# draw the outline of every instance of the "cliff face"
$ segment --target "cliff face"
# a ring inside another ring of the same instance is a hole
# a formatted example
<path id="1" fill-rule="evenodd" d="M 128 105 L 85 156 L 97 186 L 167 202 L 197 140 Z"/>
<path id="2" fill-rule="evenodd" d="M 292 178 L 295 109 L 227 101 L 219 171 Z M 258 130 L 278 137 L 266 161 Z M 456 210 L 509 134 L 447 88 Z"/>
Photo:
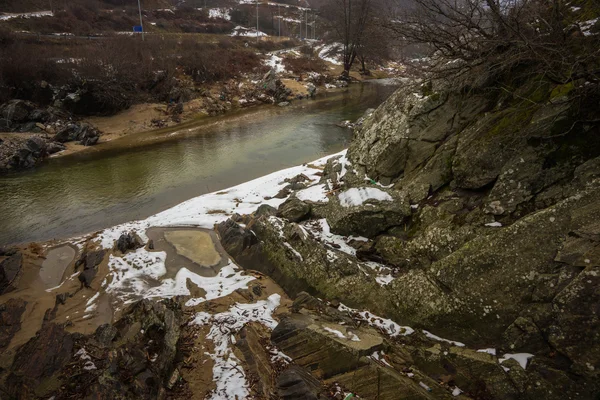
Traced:
<path id="1" fill-rule="evenodd" d="M 596 393 L 600 363 L 600 135 L 596 94 L 584 87 L 576 90 L 572 84 L 559 86 L 537 81 L 521 84 L 509 94 L 478 88 L 467 94 L 398 90 L 356 130 L 348 154 L 330 161 L 319 184 L 327 197 L 309 198 L 306 189 L 295 192 L 297 198 L 283 204 L 278 211 L 263 210 L 251 216 L 236 217 L 218 227 L 226 249 L 241 265 L 262 271 L 274 277 L 291 296 L 303 290 L 393 319 L 397 322 L 462 341 L 473 347 L 493 347 L 508 353 L 529 353 L 535 355 L 527 369 L 505 373 L 501 386 L 493 386 L 489 373 L 471 370 L 471 383 L 477 382 L 484 398 L 588 398 Z M 445 361 L 462 370 L 475 364 L 461 365 L 439 354 L 434 358 L 443 371 Z M 416 349 L 411 361 L 427 371 L 419 361 Z"/>

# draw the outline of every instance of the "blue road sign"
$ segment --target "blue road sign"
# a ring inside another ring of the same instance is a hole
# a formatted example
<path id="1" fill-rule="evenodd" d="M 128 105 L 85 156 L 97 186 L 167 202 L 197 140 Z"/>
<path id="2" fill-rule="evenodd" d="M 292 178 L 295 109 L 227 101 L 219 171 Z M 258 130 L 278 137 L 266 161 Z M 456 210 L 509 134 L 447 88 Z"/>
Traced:
<path id="1" fill-rule="evenodd" d="M 133 28 L 133 32 L 143 32 L 143 30 L 142 26 L 134 26 Z"/>

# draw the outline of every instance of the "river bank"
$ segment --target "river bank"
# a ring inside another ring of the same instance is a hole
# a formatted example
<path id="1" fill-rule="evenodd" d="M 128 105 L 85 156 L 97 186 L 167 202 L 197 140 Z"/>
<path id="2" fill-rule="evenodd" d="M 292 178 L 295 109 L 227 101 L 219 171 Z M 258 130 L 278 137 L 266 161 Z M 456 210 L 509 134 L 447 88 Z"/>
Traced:
<path id="1" fill-rule="evenodd" d="M 351 85 L 349 89 L 319 94 L 315 100 L 296 101 L 287 107 L 266 106 L 249 108 L 224 116 L 192 120 L 175 127 L 137 133 L 91 147 L 85 151 L 64 157 L 50 158 L 38 168 L 0 177 L 0 211 L 4 219 L 3 229 L 0 233 L 0 245 L 69 237 L 108 227 L 128 220 L 144 218 L 201 194 L 217 191 L 286 167 L 303 163 L 343 149 L 350 141 L 352 130 L 337 126 L 341 121 L 358 119 L 367 109 L 377 107 L 396 87 L 372 81 L 361 85 Z"/>

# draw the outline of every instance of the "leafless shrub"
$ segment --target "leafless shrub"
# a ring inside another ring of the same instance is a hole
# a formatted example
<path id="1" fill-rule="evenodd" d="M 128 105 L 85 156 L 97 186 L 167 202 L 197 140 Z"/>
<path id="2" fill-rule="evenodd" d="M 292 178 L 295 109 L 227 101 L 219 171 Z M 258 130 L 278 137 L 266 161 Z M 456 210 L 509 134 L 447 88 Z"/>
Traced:
<path id="1" fill-rule="evenodd" d="M 432 55 L 429 60 L 429 69 L 433 77 L 443 79 L 448 83 L 464 85 L 473 80 L 475 76 L 490 77 L 509 74 L 514 79 L 525 79 L 535 75 L 556 84 L 566 84 L 580 79 L 596 83 L 600 83 L 600 47 L 596 36 L 583 31 L 570 4 L 560 0 L 545 1 L 541 0 L 413 0 L 414 7 L 397 20 L 390 22 L 389 27 L 403 40 L 410 43 L 423 44 L 432 49 Z M 597 17 L 600 13 L 600 8 L 595 11 Z"/>

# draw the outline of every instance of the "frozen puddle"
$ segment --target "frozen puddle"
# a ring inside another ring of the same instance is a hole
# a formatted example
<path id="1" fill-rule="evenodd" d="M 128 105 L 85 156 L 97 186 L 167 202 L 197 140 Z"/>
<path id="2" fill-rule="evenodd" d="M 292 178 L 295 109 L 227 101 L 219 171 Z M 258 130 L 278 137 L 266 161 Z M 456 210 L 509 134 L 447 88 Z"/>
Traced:
<path id="1" fill-rule="evenodd" d="M 40 278 L 47 288 L 52 288 L 58 286 L 62 281 L 66 268 L 74 261 L 76 254 L 76 250 L 70 245 L 59 246 L 48 251 L 46 258 L 43 262 L 39 274 Z"/>

